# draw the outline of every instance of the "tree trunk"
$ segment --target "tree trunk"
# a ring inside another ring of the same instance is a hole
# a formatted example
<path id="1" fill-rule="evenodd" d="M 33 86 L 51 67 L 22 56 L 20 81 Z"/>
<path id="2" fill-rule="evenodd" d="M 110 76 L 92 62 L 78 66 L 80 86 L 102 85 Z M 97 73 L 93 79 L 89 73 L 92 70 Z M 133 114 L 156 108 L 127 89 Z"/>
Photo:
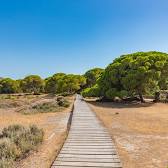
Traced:
<path id="1" fill-rule="evenodd" d="M 145 101 L 143 97 L 142 93 L 139 92 L 139 94 L 138 92 L 141 103 L 144 103 Z"/>
<path id="2" fill-rule="evenodd" d="M 159 102 L 160 100 L 160 92 L 156 92 L 155 95 L 154 103 L 155 102 Z"/>

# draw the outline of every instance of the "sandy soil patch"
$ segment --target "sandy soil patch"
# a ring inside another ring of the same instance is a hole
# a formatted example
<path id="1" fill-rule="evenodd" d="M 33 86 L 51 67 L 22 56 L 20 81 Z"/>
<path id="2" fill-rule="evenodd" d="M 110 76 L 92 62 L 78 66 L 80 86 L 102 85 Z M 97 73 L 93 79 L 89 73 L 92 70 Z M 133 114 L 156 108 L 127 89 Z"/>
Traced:
<path id="1" fill-rule="evenodd" d="M 124 168 L 168 168 L 168 104 L 160 104 L 162 103 L 155 104 L 151 103 L 145 104 L 137 104 L 133 105 L 127 104 L 107 103 L 93 102 L 89 102 L 90 106 L 96 113 L 98 117 L 102 120 L 104 125 L 108 128 L 115 142 Z"/>
<path id="2" fill-rule="evenodd" d="M 17 112 L 17 108 L 20 108 L 20 106 L 15 108 L 0 108 L 0 130 L 1 130 L 9 125 L 14 124 L 21 124 L 25 126 L 31 125 L 34 124 L 43 129 L 45 134 L 44 137 L 44 141 L 40 147 L 39 146 L 38 151 L 33 152 L 30 154 L 24 159 L 18 162 L 16 166 L 18 168 L 49 168 L 52 163 L 61 147 L 66 137 L 67 131 L 66 133 L 67 124 L 72 107 L 74 99 L 74 97 L 68 97 L 68 99 L 71 103 L 70 107 L 67 108 L 62 111 L 53 113 L 41 113 L 29 115 L 25 115 Z M 35 99 L 31 100 L 31 102 L 37 101 L 36 97 Z M 22 105 L 27 104 L 29 103 L 22 103 Z M 23 102 L 24 101 L 28 102 L 24 98 Z M 38 100 L 41 101 L 41 98 Z"/>

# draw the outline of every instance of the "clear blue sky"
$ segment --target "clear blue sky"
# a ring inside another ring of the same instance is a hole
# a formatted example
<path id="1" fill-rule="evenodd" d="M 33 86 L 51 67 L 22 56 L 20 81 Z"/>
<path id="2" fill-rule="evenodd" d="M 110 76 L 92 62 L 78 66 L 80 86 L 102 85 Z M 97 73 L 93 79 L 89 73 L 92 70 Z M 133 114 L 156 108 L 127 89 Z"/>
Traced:
<path id="1" fill-rule="evenodd" d="M 20 78 L 30 74 L 37 74 L 45 77 L 57 72 L 73 73 L 77 73 L 81 74 L 90 68 L 95 67 L 106 67 L 115 58 L 123 54 L 139 51 L 159 50 L 158 51 L 168 52 L 168 0 L 14 0 L 0 0 L 0 76 L 5 77 Z"/>

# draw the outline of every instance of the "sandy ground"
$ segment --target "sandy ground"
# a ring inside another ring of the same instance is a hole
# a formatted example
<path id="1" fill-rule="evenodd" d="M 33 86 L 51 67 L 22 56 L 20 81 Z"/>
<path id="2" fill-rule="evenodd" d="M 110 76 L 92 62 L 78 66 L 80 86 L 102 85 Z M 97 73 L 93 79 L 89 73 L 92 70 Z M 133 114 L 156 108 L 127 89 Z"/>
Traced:
<path id="1" fill-rule="evenodd" d="M 98 117 L 109 130 L 115 142 L 124 168 L 168 168 L 168 104 L 160 104 L 162 103 L 155 104 L 151 103 L 145 104 L 136 104 L 134 105 L 111 103 L 89 102 L 90 106 L 96 113 Z"/>
<path id="2" fill-rule="evenodd" d="M 37 125 L 38 127 L 43 129 L 45 134 L 44 138 L 44 142 L 39 147 L 37 151 L 31 153 L 24 159 L 23 159 L 17 163 L 16 167 L 19 168 L 49 168 L 52 163 L 60 149 L 63 143 L 67 133 L 66 131 L 68 119 L 71 111 L 74 99 L 74 97 L 68 97 L 69 101 L 71 102 L 71 106 L 68 108 L 60 112 L 50 113 L 43 113 L 28 115 L 26 115 L 16 112 L 19 107 L 15 108 L 5 108 L 7 109 L 0 108 L 0 130 L 1 130 L 5 127 L 12 124 L 21 124 L 27 126 L 33 124 Z M 36 100 L 37 102 L 37 97 Z"/>

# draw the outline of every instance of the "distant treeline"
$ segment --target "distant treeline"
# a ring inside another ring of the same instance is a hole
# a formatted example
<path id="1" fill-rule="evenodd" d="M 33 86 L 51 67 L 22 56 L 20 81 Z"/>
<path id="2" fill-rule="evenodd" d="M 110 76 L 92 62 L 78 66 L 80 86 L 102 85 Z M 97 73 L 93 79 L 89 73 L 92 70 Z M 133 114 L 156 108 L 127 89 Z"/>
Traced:
<path id="1" fill-rule="evenodd" d="M 98 78 L 97 73 L 99 74 L 99 70 L 101 73 L 103 70 L 99 68 L 96 68 L 89 71 L 84 75 L 79 75 L 60 73 L 54 74 L 54 75 L 43 80 L 40 76 L 36 75 L 32 75 L 28 76 L 23 79 L 16 80 L 9 78 L 1 78 L 0 81 L 0 93 L 3 94 L 22 93 L 31 93 L 38 94 L 43 93 L 62 94 L 73 94 L 80 91 L 85 88 L 90 87 L 91 87 L 93 82 L 95 85 L 95 83 L 97 79 Z M 88 76 L 89 78 L 86 77 Z"/>
<path id="2" fill-rule="evenodd" d="M 65 94 L 72 94 L 77 92 L 81 92 L 84 97 L 100 97 L 105 100 L 113 100 L 117 97 L 121 99 L 139 97 L 139 100 L 144 101 L 144 95 L 151 96 L 155 96 L 155 100 L 159 99 L 160 91 L 168 90 L 168 54 L 166 53 L 153 51 L 149 52 L 139 52 L 127 55 L 123 55 L 116 59 L 104 69 L 99 68 L 95 68 L 87 71 L 84 75 L 79 75 L 59 73 L 53 75 L 53 76 L 43 79 L 39 76 L 35 75 L 31 75 L 19 80 L 15 80 L 8 78 L 0 79 L 0 93 L 33 93 L 37 94 L 42 93 Z"/>

